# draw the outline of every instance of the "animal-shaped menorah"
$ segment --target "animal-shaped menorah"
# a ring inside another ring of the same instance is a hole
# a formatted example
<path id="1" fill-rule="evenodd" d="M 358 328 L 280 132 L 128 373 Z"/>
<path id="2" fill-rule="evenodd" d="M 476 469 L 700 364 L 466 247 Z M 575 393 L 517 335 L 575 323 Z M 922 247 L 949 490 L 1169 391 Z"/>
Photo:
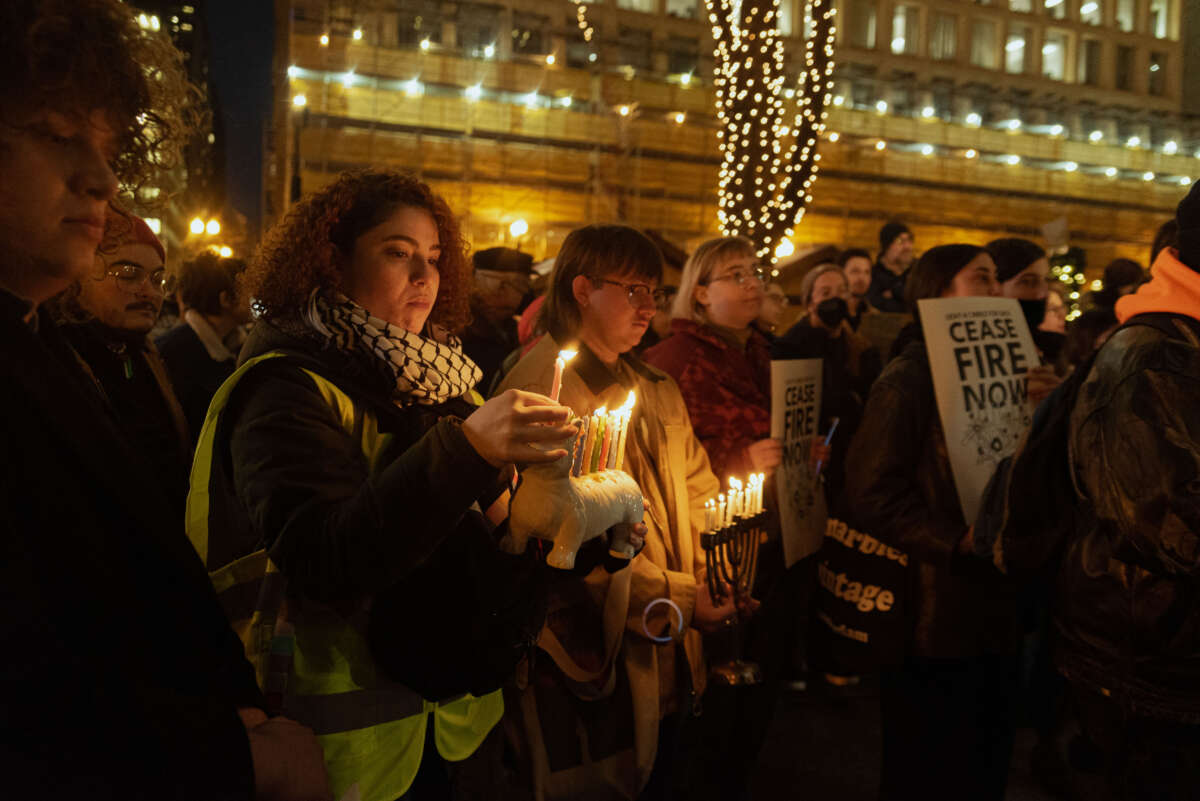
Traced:
<path id="1" fill-rule="evenodd" d="M 628 559 L 636 554 L 630 539 L 632 526 L 643 521 L 643 497 L 635 481 L 622 470 L 612 469 L 572 475 L 573 454 L 579 446 L 578 433 L 560 445 L 569 452 L 557 461 L 529 466 L 522 470 L 509 510 L 510 537 L 505 547 L 513 553 L 523 553 L 530 537 L 551 541 L 555 544 L 546 560 L 551 567 L 573 569 L 578 548 L 613 528 L 609 551 L 615 556 Z"/>

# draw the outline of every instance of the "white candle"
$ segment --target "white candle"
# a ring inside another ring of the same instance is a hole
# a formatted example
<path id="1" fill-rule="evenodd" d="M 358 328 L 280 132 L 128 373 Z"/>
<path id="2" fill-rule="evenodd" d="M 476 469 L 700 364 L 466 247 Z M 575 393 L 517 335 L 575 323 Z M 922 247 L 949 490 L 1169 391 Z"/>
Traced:
<path id="1" fill-rule="evenodd" d="M 724 494 L 718 494 L 717 511 L 717 527 L 719 528 L 723 527 L 727 524 L 726 515 L 726 502 Z"/>
<path id="2" fill-rule="evenodd" d="M 567 362 L 573 359 L 576 355 L 576 351 L 570 350 L 561 350 L 555 361 L 555 370 L 552 382 L 550 396 L 556 403 L 559 399 L 561 387 L 563 371 Z"/>
<path id="3" fill-rule="evenodd" d="M 715 518 L 716 514 L 715 501 L 710 498 L 705 504 L 705 515 L 704 532 L 711 532 L 715 527 Z"/>

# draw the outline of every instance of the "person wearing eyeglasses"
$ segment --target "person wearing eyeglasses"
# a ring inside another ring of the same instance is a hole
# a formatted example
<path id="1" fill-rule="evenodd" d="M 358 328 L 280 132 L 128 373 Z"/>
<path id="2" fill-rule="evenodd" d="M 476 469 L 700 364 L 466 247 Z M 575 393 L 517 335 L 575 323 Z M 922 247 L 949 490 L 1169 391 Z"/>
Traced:
<path id="1" fill-rule="evenodd" d="M 602 407 L 619 408 L 633 391 L 637 396 L 629 423 L 623 469 L 638 483 L 647 506 L 645 548 L 624 568 L 611 574 L 602 567 L 552 586 L 548 620 L 539 639 L 540 654 L 519 705 L 530 751 L 545 748 L 545 760 L 533 755 L 530 770 L 539 797 L 564 798 L 587 788 L 595 798 L 668 798 L 685 775 L 678 751 L 705 684 L 706 672 L 700 631 L 717 631 L 738 614 L 732 599 L 718 605 L 708 592 L 700 541 L 705 501 L 718 493 L 720 485 L 691 426 L 684 400 L 674 380 L 631 354 L 652 323 L 661 299 L 662 256 L 656 245 L 640 231 L 622 225 L 589 225 L 568 234 L 556 258 L 541 319 L 547 333 L 504 379 L 499 390 L 548 391 L 560 349 L 577 351 L 562 373 L 560 401 L 582 417 Z"/>
<path id="2" fill-rule="evenodd" d="M 685 265 L 672 310 L 672 336 L 645 354 L 646 361 L 672 376 L 680 386 L 694 428 L 709 457 L 715 474 L 723 480 L 758 472 L 771 473 L 781 463 L 782 443 L 769 437 L 770 422 L 769 401 L 770 359 L 768 341 L 752 325 L 762 310 L 764 299 L 764 275 L 751 241 L 738 237 L 712 239 L 699 246 Z"/>
<path id="3" fill-rule="evenodd" d="M 110 204 L 106 217 L 104 238 L 96 254 L 95 269 L 81 277 L 56 300 L 56 314 L 70 343 L 113 417 L 131 444 L 163 482 L 165 495 L 182 517 L 191 458 L 190 436 L 185 415 L 169 380 L 163 360 L 148 335 L 154 326 L 170 280 L 165 268 L 165 248 L 144 220 Z"/>

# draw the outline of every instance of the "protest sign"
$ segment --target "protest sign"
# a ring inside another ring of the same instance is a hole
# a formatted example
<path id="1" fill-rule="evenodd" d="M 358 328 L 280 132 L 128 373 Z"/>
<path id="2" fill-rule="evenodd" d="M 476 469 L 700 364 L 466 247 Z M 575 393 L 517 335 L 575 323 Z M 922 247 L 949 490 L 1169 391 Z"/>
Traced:
<path id="1" fill-rule="evenodd" d="M 819 435 L 822 382 L 822 359 L 800 359 L 796 360 L 775 360 L 771 362 L 771 437 L 781 440 L 783 447 L 783 458 L 775 477 L 785 563 L 789 567 L 800 559 L 816 551 L 821 545 L 826 523 L 826 510 L 822 492 L 809 458 L 812 441 Z"/>
<path id="2" fill-rule="evenodd" d="M 948 455 L 965 520 L 971 525 L 975 520 L 982 494 L 998 463 L 1011 454 L 1032 420 L 1033 405 L 1028 398 L 1026 372 L 1039 364 L 1038 354 L 1018 301 L 1009 298 L 973 297 L 919 300 L 918 304 Z"/>

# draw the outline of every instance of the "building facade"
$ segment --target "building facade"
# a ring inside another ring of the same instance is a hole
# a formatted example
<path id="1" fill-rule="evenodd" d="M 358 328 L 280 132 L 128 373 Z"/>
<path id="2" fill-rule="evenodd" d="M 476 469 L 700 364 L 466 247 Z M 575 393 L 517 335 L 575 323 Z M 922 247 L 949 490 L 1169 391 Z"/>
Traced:
<path id="1" fill-rule="evenodd" d="M 448 2 L 441 0 L 277 0 L 275 109 L 264 161 L 264 220 L 277 219 L 295 199 L 352 166 L 381 165 L 415 170 L 446 196 L 476 248 L 515 241 L 513 232 L 528 227 L 517 243 L 539 257 L 554 255 L 567 231 L 587 222 L 620 221 L 659 232 L 686 247 L 716 233 L 719 154 L 712 85 L 714 43 L 703 0 L 609 0 L 595 5 L 556 0 Z M 1048 243 L 1083 247 L 1094 271 L 1116 255 L 1147 261 L 1150 241 L 1200 169 L 1200 131 L 1185 116 L 1183 0 L 839 0 L 835 82 L 813 200 L 792 241 L 798 249 L 820 244 L 873 247 L 880 223 L 895 217 L 911 224 L 921 248 L 948 241 L 985 242 L 1002 234 L 1041 238 L 1045 224 L 1063 232 Z M 803 67 L 805 0 L 780 0 L 779 17 L 793 74 Z"/>

